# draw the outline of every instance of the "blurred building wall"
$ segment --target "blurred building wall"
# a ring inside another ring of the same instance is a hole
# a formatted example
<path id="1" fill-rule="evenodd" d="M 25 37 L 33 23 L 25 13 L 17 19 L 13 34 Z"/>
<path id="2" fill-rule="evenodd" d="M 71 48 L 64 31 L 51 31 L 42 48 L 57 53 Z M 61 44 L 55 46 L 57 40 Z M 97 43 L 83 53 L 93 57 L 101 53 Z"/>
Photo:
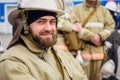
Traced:
<path id="1" fill-rule="evenodd" d="M 7 33 L 5 34 L 10 33 L 12 32 L 12 28 L 10 24 L 9 24 L 7 19 L 8 15 L 12 9 L 13 10 L 15 7 L 16 9 L 17 0 L 0 0 L 0 33 Z"/>

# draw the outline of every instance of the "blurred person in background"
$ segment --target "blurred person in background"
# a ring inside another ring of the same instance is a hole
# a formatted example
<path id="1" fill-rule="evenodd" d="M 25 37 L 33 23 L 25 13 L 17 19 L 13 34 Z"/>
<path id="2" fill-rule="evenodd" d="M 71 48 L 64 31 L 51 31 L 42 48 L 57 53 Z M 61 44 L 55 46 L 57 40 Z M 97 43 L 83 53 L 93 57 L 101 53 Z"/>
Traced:
<path id="1" fill-rule="evenodd" d="M 115 31 L 108 37 L 106 41 L 110 42 L 110 44 L 112 44 L 111 48 L 107 49 L 107 56 L 108 56 L 110 60 L 111 58 L 114 62 L 115 66 L 114 75 L 111 76 L 107 78 L 103 78 L 103 80 L 118 80 L 116 77 L 117 70 L 118 66 L 118 52 L 117 54 L 118 50 L 119 43 L 120 35 L 117 28 L 116 26 L 115 28 L 116 24 L 114 27 Z M 117 6 L 115 2 L 113 1 L 108 1 L 105 6 L 110 12 L 115 22 L 115 13 L 117 13 Z"/>
<path id="2" fill-rule="evenodd" d="M 81 51 L 80 55 L 81 55 L 84 61 L 83 64 L 83 68 L 85 72 L 86 73 L 89 80 L 101 80 L 101 72 L 100 74 L 101 67 L 103 63 L 103 62 L 106 58 L 106 51 L 104 50 L 104 46 L 103 42 L 109 37 L 114 30 L 114 26 L 115 24 L 113 19 L 110 13 L 106 8 L 101 5 L 100 4 L 98 0 L 85 0 L 84 2 L 75 6 L 72 11 L 71 16 L 72 14 L 72 19 L 73 23 L 80 23 L 82 28 L 83 28 L 82 31 L 78 32 L 78 37 L 80 48 L 79 48 Z"/>
<path id="3" fill-rule="evenodd" d="M 72 0 L 67 1 L 69 0 L 56 0 L 56 1 L 58 8 L 58 9 L 63 10 L 64 10 L 65 14 L 59 17 L 58 20 L 57 31 L 58 29 L 57 41 L 55 45 L 55 47 L 62 49 L 61 48 L 65 50 L 69 51 L 69 50 L 66 44 L 65 45 L 64 32 L 71 32 L 72 30 L 73 24 L 72 23 L 70 14 L 69 14 L 71 10 L 74 6 L 73 2 L 72 1 Z M 68 5 L 70 3 L 73 5 Z"/>
<path id="4" fill-rule="evenodd" d="M 74 41 L 71 43 L 75 44 L 74 39 L 75 41 L 76 36 L 73 36 L 75 35 L 65 37 L 66 34 L 68 34 L 73 31 L 74 33 L 75 31 L 75 33 L 80 31 L 82 29 L 79 23 L 75 24 L 72 23 L 71 16 L 70 14 L 74 6 L 74 4 L 72 0 L 56 0 L 58 8 L 64 10 L 65 12 L 65 14 L 59 17 L 58 20 L 57 31 L 58 29 L 57 41 L 55 45 L 54 46 L 59 49 L 63 50 L 69 54 L 69 53 L 73 55 L 75 57 L 74 55 L 78 54 L 77 53 L 73 51 L 70 50 L 69 45 L 66 44 L 67 41 L 65 40 L 68 38 L 73 39 L 70 41 Z M 83 58 L 79 57 L 79 62 L 82 63 L 82 59 Z"/>

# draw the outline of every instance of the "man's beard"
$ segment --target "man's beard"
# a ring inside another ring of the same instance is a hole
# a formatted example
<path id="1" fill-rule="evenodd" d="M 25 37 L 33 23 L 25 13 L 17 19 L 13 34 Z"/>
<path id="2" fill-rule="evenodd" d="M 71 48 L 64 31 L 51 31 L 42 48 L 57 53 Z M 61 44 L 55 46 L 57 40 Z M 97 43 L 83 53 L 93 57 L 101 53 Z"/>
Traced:
<path id="1" fill-rule="evenodd" d="M 57 32 L 52 31 L 54 32 L 44 31 L 42 32 L 40 32 L 39 35 L 34 35 L 32 31 L 32 35 L 34 41 L 35 39 L 35 42 L 39 44 L 41 47 L 48 48 L 50 47 L 56 42 Z M 42 35 L 44 33 L 45 33 L 49 34 L 47 33 L 52 34 L 52 37 L 43 37 L 45 38 L 41 37 L 41 33 Z"/>

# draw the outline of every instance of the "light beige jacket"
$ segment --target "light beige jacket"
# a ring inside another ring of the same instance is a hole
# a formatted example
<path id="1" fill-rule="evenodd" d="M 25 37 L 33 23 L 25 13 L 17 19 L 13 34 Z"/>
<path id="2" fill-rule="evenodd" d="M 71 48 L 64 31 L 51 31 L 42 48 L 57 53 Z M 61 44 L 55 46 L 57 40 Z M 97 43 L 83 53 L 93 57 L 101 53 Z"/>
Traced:
<path id="1" fill-rule="evenodd" d="M 111 34 L 114 30 L 114 21 L 110 13 L 106 8 L 102 6 L 98 3 L 97 4 L 95 7 L 96 7 L 96 11 L 93 15 L 88 21 L 82 31 L 78 33 L 78 36 L 80 41 L 83 40 L 84 40 L 83 42 L 87 41 L 91 41 L 91 37 L 92 39 L 93 35 L 98 34 L 101 36 L 101 41 L 105 41 Z M 91 12 L 93 11 L 94 7 L 91 7 L 85 2 L 77 5 L 76 5 L 72 11 L 71 16 L 72 14 L 72 20 L 73 22 L 77 22 L 81 24 L 82 25 L 85 20 L 90 13 Z M 102 45 L 98 47 L 90 45 L 86 43 L 84 46 L 85 46 L 84 49 L 86 51 L 91 54 L 103 54 L 104 52 L 103 45 Z"/>
<path id="2" fill-rule="evenodd" d="M 8 50 L 1 56 L 0 57 L 0 80 L 88 80 L 84 72 L 81 67 L 76 61 L 71 54 L 67 54 L 63 51 L 64 50 L 60 51 L 56 49 L 50 48 L 46 51 L 36 46 L 29 40 L 24 36 L 22 36 L 23 42 L 24 40 L 25 45 L 22 44 L 18 44 L 12 47 Z"/>

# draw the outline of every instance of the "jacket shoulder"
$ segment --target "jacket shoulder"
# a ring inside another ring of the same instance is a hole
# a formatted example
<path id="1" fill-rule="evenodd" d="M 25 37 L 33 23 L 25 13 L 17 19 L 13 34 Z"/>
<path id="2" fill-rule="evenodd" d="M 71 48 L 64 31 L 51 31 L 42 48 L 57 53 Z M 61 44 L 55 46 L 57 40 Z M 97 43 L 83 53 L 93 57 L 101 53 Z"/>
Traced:
<path id="1" fill-rule="evenodd" d="M 27 49 L 27 48 L 22 45 L 19 44 L 19 45 L 14 46 L 9 49 L 4 52 L 6 53 L 3 53 L 0 57 L 0 61 L 2 61 L 6 59 L 10 59 L 14 57 L 15 58 L 21 59 L 22 60 L 25 56 L 29 55 L 27 54 L 31 52 Z"/>

